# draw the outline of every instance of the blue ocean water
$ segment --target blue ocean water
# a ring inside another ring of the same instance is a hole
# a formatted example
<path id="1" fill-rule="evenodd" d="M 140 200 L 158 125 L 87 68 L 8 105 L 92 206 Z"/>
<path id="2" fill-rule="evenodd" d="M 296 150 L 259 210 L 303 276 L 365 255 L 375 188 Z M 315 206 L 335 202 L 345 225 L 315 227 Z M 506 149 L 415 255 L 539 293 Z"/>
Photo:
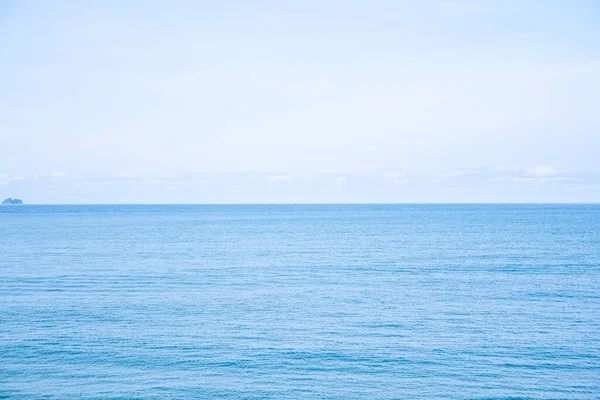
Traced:
<path id="1" fill-rule="evenodd" d="M 600 398 L 600 205 L 339 205 L 125 206 L 8 206 L 0 208 L 0 397 L 20 399 L 197 399 L 208 398 L 291 399 L 546 398 L 583 399 Z"/>

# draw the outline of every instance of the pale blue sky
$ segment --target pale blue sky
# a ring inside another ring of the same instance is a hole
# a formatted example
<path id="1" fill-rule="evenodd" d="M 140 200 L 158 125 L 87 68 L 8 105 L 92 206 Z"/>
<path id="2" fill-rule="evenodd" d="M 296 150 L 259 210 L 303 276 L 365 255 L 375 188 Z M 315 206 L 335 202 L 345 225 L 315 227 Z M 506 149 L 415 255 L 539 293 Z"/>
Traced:
<path id="1" fill-rule="evenodd" d="M 21 197 L 28 203 L 285 202 L 600 202 L 600 2 L 571 0 L 301 1 L 20 1 L 2 0 L 0 8 L 0 197 Z"/>

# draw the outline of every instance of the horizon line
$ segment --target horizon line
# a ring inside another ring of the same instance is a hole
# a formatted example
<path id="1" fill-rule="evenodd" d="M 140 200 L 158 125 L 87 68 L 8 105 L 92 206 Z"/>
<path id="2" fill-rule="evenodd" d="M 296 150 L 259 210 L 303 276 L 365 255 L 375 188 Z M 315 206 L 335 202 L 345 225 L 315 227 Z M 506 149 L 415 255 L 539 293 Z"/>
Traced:
<path id="1" fill-rule="evenodd" d="M 261 202 L 250 202 L 246 203 L 242 202 L 204 203 L 108 203 L 35 203 L 13 204 L 4 204 L 4 206 L 105 206 L 149 206 L 154 205 L 158 206 L 163 205 L 198 206 L 216 206 L 239 205 L 265 205 L 263 206 L 290 205 L 600 205 L 600 202 L 555 202 L 549 201 L 547 202 L 288 202 L 275 203 Z"/>

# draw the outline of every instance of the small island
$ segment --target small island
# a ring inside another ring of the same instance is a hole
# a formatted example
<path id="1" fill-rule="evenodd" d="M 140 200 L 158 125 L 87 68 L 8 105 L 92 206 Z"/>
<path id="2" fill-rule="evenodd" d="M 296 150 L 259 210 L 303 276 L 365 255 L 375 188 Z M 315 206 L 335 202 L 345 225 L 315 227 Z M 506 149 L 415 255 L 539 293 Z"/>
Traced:
<path id="1" fill-rule="evenodd" d="M 23 203 L 21 199 L 17 199 L 7 198 L 0 204 L 5 205 L 22 205 Z"/>

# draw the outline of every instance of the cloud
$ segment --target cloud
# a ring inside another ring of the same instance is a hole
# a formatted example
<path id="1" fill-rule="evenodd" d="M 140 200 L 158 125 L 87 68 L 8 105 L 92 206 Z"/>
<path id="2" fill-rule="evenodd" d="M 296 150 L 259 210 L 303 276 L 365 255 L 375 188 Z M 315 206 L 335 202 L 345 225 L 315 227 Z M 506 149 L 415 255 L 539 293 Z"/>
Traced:
<path id="1" fill-rule="evenodd" d="M 11 177 L 7 175 L 0 175 L 0 184 L 8 184 L 12 182 L 19 181 L 26 179 L 24 176 L 19 176 Z"/>
<path id="2" fill-rule="evenodd" d="M 561 172 L 552 166 L 546 165 L 542 165 L 523 170 L 515 171 L 507 176 L 500 180 L 516 182 L 531 183 L 565 182 L 580 181 L 583 179 L 585 180 L 587 176 L 581 176 L 579 177 L 561 174 Z"/>
<path id="3" fill-rule="evenodd" d="M 439 6 L 446 11 L 457 12 L 480 13 L 484 14 L 487 13 L 492 13 L 497 11 L 497 9 L 493 8 L 489 1 L 477 0 L 444 0 L 439 2 Z"/>
<path id="4" fill-rule="evenodd" d="M 461 170 L 448 170 L 443 173 L 442 176 L 446 178 L 457 178 L 462 176 L 465 175 L 465 171 Z"/>
<path id="5" fill-rule="evenodd" d="M 448 170 L 429 176 L 427 180 L 433 184 L 445 183 L 455 185 L 461 184 L 468 185 L 486 185 L 498 183 L 567 183 L 569 182 L 592 183 L 597 175 L 589 173 L 565 173 L 549 165 L 541 165 L 529 168 L 523 168 L 516 166 L 500 166 L 488 168 L 478 168 L 456 169 Z"/>
<path id="6" fill-rule="evenodd" d="M 530 177 L 526 176 L 524 177 L 515 177 L 511 180 L 514 182 L 536 183 L 559 182 L 573 181 L 577 181 L 580 179 L 575 177 L 563 176 L 541 177 Z"/>
<path id="7" fill-rule="evenodd" d="M 344 176 L 339 176 L 334 180 L 334 184 L 338 186 L 340 186 L 344 184 L 347 180 L 348 179 Z"/>
<path id="8" fill-rule="evenodd" d="M 295 178 L 291 175 L 289 174 L 286 174 L 282 175 L 272 175 L 268 177 L 269 182 L 272 182 L 283 183 L 292 181 Z"/>
<path id="9" fill-rule="evenodd" d="M 402 170 L 388 170 L 382 174 L 382 177 L 389 179 L 398 179 L 406 177 L 408 174 L 406 171 Z"/>
<path id="10" fill-rule="evenodd" d="M 411 181 L 407 179 L 408 173 L 408 172 L 404 170 L 389 170 L 382 173 L 382 178 L 387 179 L 399 184 L 402 183 L 407 183 Z"/>
<path id="11" fill-rule="evenodd" d="M 522 168 L 513 165 L 511 166 L 507 166 L 501 165 L 494 168 L 494 171 L 501 173 L 510 173 L 508 174 L 518 173 L 522 172 Z"/>
<path id="12" fill-rule="evenodd" d="M 435 184 L 445 183 L 455 185 L 461 184 L 466 185 L 487 185 L 497 183 L 526 183 L 533 184 L 554 182 L 555 183 L 564 183 L 577 181 L 581 182 L 590 181 L 592 175 L 588 174 L 565 174 L 553 167 L 548 165 L 541 165 L 529 168 L 523 168 L 516 166 L 499 166 L 488 168 L 474 168 L 446 170 L 430 177 L 430 183 Z"/>
<path id="13" fill-rule="evenodd" d="M 472 168 L 470 169 L 456 169 L 446 170 L 436 174 L 433 178 L 432 183 L 438 184 L 444 181 L 449 180 L 454 180 L 459 179 L 467 181 L 468 180 L 473 180 L 485 178 L 485 176 L 490 174 L 490 169 Z"/>
<path id="14" fill-rule="evenodd" d="M 559 171 L 550 166 L 546 165 L 542 166 L 538 166 L 534 168 L 529 169 L 526 171 L 526 175 L 531 177 L 540 178 L 545 178 L 554 177 L 559 175 Z"/>
<path id="15" fill-rule="evenodd" d="M 507 194 L 504 199 L 517 198 L 518 193 L 549 193 L 569 199 L 583 199 L 592 196 L 600 190 L 600 175 L 588 172 L 563 172 L 551 166 L 534 164 L 526 167 L 472 167 L 436 170 L 375 169 L 368 173 L 360 173 L 342 170 L 325 173 L 290 172 L 272 171 L 229 173 L 160 173 L 156 174 L 120 173 L 101 175 L 78 175 L 74 173 L 50 173 L 24 176 L 0 174 L 0 186 L 9 182 L 25 180 L 14 187 L 26 188 L 31 201 L 57 201 L 47 199 L 67 193 L 79 193 L 83 202 L 102 201 L 143 202 L 145 198 L 158 202 L 219 202 L 240 201 L 263 202 L 341 201 L 350 196 L 351 200 L 360 202 L 381 199 L 391 202 L 437 200 L 436 194 L 453 193 L 458 196 L 464 193 L 480 196 L 490 193 L 498 196 Z M 110 195 L 95 201 L 93 196 L 100 196 L 112 192 L 115 200 Z"/>
<path id="16" fill-rule="evenodd" d="M 542 183 L 555 182 L 571 182 L 575 181 L 584 182 L 586 181 L 590 182 L 593 177 L 593 174 L 586 173 L 580 174 L 565 174 L 553 167 L 548 165 L 542 165 L 530 168 L 522 168 L 514 166 L 507 167 L 503 166 L 496 167 L 493 172 L 495 173 L 493 181 L 500 182 Z"/>

